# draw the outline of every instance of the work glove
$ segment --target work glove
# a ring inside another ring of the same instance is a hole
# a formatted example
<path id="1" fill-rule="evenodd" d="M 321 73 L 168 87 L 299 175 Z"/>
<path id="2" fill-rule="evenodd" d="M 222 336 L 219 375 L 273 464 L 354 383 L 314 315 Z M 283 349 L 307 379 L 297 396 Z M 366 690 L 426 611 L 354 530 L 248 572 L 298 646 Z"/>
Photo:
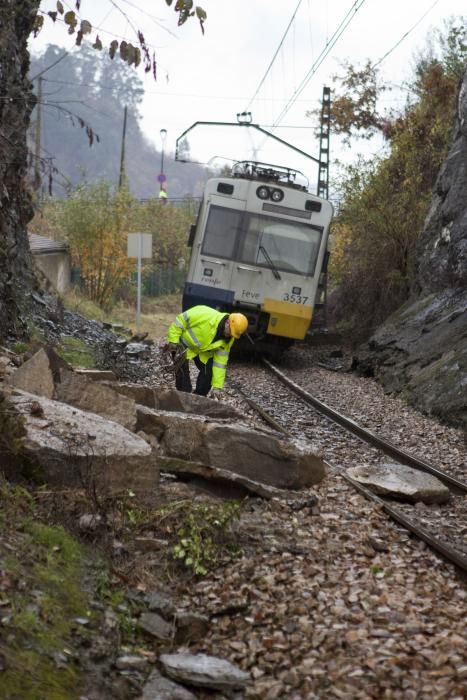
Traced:
<path id="1" fill-rule="evenodd" d="M 178 352 L 179 348 L 178 344 L 169 342 L 171 343 L 168 343 L 167 350 L 170 355 L 171 355 L 172 359 L 174 359 Z"/>
<path id="2" fill-rule="evenodd" d="M 223 394 L 223 390 L 215 387 L 212 387 L 209 394 L 209 398 L 216 400 L 222 401 Z"/>
<path id="3" fill-rule="evenodd" d="M 171 343 L 166 343 L 162 346 L 162 350 L 164 354 L 169 355 L 173 360 L 177 352 L 178 346 L 178 344 L 169 342 Z"/>

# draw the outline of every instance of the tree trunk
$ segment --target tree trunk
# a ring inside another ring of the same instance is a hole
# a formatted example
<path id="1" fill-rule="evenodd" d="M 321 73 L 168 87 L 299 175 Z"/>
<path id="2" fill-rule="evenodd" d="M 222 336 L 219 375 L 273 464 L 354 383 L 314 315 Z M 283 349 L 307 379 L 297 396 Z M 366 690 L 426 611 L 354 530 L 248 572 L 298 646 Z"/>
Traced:
<path id="1" fill-rule="evenodd" d="M 10 337 L 25 337 L 26 325 L 23 315 L 28 294 L 33 283 L 32 264 L 26 228 L 32 216 L 31 197 L 25 182 L 27 163 L 26 134 L 34 101 L 27 73 L 29 66 L 27 42 L 41 0 L 1 0 L 0 19 L 0 341 Z"/>

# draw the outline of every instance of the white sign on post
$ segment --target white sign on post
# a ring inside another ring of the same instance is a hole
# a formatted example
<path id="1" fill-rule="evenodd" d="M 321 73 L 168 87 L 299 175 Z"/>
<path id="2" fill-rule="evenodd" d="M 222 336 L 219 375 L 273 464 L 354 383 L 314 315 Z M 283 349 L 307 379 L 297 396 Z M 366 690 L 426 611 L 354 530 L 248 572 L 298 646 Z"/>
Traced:
<path id="1" fill-rule="evenodd" d="M 136 258 L 140 257 L 143 258 L 152 258 L 152 234 L 144 233 L 129 233 L 128 238 L 127 257 Z"/>
<path id="2" fill-rule="evenodd" d="M 128 233 L 127 256 L 131 258 L 137 258 L 137 311 L 136 322 L 137 330 L 139 333 L 140 327 L 141 303 L 141 276 L 142 258 L 152 258 L 152 234 L 144 233 Z"/>

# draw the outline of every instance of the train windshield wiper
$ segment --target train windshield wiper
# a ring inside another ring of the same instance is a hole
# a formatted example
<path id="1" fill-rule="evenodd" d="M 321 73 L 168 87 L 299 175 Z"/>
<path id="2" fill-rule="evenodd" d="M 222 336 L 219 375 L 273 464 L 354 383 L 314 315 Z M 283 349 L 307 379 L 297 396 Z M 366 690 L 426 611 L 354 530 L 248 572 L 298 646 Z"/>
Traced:
<path id="1" fill-rule="evenodd" d="M 281 276 L 279 272 L 272 261 L 268 253 L 262 244 L 259 247 L 259 251 L 262 253 L 266 260 L 269 266 L 272 271 L 275 278 L 276 279 L 280 280 Z"/>

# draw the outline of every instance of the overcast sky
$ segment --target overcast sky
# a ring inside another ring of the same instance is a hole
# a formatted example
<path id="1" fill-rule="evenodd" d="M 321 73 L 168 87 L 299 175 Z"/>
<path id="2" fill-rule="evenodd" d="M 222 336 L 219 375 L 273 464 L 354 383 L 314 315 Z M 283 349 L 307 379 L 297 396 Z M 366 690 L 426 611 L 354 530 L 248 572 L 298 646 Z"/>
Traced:
<path id="1" fill-rule="evenodd" d="M 450 16 L 467 16 L 466 0 L 300 0 L 198 0 L 208 15 L 203 35 L 195 18 L 179 28 L 175 12 L 160 0 L 81 0 L 81 17 L 91 21 L 104 44 L 115 38 L 136 42 L 131 24 L 142 29 L 147 42 L 155 50 L 158 67 L 158 82 L 139 69 L 146 91 L 143 107 L 142 129 L 161 150 L 160 128 L 167 129 L 166 151 L 174 152 L 176 138 L 196 121 L 235 122 L 237 113 L 247 109 L 252 112 L 253 121 L 270 131 L 277 124 L 274 134 L 317 158 L 320 146 L 304 113 L 319 106 L 323 85 L 331 85 L 331 75 L 339 71 L 344 59 L 361 66 L 367 59 L 376 62 L 390 52 L 380 65 L 382 79 L 400 87 L 411 75 L 414 54 L 425 46 L 428 36 Z M 256 147 L 256 160 L 272 162 L 288 158 L 281 149 L 273 148 L 261 139 L 247 138 L 243 130 L 245 152 L 241 153 L 233 134 L 240 130 L 211 130 L 189 135 L 192 148 L 204 162 L 214 157 L 239 158 L 252 157 L 251 147 Z M 39 52 L 50 42 L 72 49 L 74 41 L 62 26 L 47 20 L 41 35 L 30 44 L 33 52 Z M 313 171 L 309 175 L 314 178 L 316 165 L 302 160 L 286 164 Z M 41 11 L 55 10 L 56 0 L 42 0 Z M 400 95 L 396 90 L 393 97 L 386 92 L 384 106 L 390 107 Z M 62 0 L 67 11 L 75 2 Z M 267 73 L 276 51 L 278 55 Z M 357 143 L 352 154 L 361 148 Z M 117 3 L 126 17 L 116 8 Z"/>

